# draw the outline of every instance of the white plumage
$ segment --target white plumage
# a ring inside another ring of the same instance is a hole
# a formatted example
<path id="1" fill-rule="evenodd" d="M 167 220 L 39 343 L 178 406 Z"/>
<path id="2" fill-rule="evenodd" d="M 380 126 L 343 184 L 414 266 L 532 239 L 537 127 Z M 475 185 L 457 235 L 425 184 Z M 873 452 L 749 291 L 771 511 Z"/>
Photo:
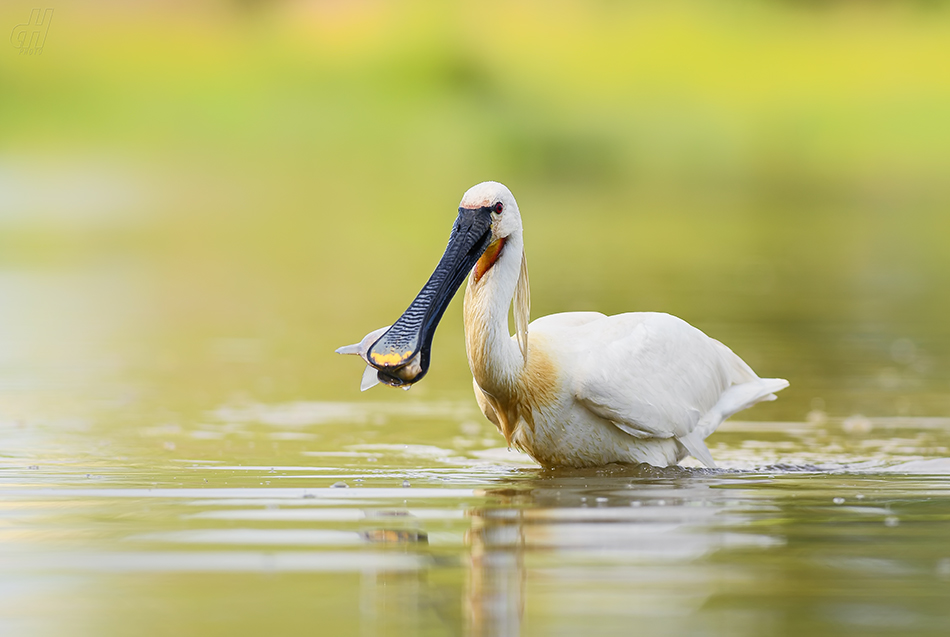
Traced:
<path id="1" fill-rule="evenodd" d="M 464 308 L 466 347 L 478 403 L 486 417 L 496 424 L 510 445 L 521 449 L 545 466 L 596 466 L 614 462 L 633 463 L 646 462 L 660 467 L 675 463 L 690 454 L 711 468 L 715 465 L 704 441 L 726 418 L 761 401 L 775 399 L 774 393 L 788 386 L 784 379 L 762 379 L 727 347 L 676 317 L 660 313 L 631 313 L 609 316 L 590 311 L 548 315 L 527 325 L 530 304 L 520 211 L 510 191 L 500 183 L 486 181 L 465 192 L 459 210 L 500 206 L 501 214 L 492 213 L 491 243 L 469 275 Z M 513 299 L 517 334 L 509 336 L 507 318 Z"/>

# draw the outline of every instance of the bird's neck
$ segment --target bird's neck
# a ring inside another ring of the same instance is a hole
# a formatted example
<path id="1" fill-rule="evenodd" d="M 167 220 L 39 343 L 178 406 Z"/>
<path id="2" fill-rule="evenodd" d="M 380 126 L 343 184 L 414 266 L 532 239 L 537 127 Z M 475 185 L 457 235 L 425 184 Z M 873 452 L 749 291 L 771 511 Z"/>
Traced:
<path id="1" fill-rule="evenodd" d="M 464 324 L 467 353 L 471 370 L 476 381 L 483 390 L 500 399 L 514 391 L 525 366 L 525 361 L 517 343 L 510 335 L 508 324 L 508 314 L 518 281 L 523 253 L 523 241 L 519 232 L 506 238 L 493 265 L 478 278 L 478 265 L 469 277 L 464 299 Z"/>

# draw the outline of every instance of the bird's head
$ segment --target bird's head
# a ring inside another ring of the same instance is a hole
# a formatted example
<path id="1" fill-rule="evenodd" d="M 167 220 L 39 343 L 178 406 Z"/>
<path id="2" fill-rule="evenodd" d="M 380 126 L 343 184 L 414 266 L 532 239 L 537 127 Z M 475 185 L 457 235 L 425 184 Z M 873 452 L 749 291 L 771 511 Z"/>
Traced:
<path id="1" fill-rule="evenodd" d="M 469 189 L 463 196 L 459 206 L 460 214 L 463 210 L 478 211 L 489 216 L 493 242 L 521 232 L 522 224 L 519 209 L 514 197 L 509 189 L 501 183 L 491 181 L 487 181 L 476 185 Z"/>
<path id="2" fill-rule="evenodd" d="M 474 267 L 476 278 L 491 268 L 497 259 L 506 240 L 521 232 L 521 219 L 515 199 L 506 186 L 496 182 L 484 182 L 469 189 L 462 198 L 446 250 L 428 281 L 404 314 L 364 352 L 368 364 L 379 371 L 379 379 L 388 384 L 398 386 L 410 385 L 422 379 L 428 369 L 431 344 L 434 332 L 446 308 L 463 281 Z"/>

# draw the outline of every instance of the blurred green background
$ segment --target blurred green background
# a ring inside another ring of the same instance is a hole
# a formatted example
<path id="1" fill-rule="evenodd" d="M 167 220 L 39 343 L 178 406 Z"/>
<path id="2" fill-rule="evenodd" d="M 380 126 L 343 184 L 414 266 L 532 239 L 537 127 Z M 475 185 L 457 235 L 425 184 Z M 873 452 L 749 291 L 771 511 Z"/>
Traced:
<path id="1" fill-rule="evenodd" d="M 176 411 L 209 409 L 236 398 L 261 401 L 402 399 L 402 394 L 358 395 L 359 364 L 332 351 L 397 318 L 441 256 L 461 193 L 475 183 L 491 178 L 508 184 L 518 199 L 525 222 L 534 316 L 569 310 L 667 310 L 728 344 L 763 376 L 787 377 L 792 383 L 778 401 L 742 415 L 754 419 L 802 420 L 809 413 L 928 416 L 950 414 L 950 70 L 950 6 L 944 2 L 727 1 L 723 2 L 254 2 L 57 2 L 42 50 L 36 55 L 0 42 L 0 327 L 0 393 L 7 416 L 72 409 L 43 399 L 49 386 L 76 388 L 83 397 Z M 411 392 L 417 398 L 472 400 L 457 299 L 437 334 L 431 374 Z M 27 22 L 34 4 L 15 1 L 0 6 L 2 35 Z"/>

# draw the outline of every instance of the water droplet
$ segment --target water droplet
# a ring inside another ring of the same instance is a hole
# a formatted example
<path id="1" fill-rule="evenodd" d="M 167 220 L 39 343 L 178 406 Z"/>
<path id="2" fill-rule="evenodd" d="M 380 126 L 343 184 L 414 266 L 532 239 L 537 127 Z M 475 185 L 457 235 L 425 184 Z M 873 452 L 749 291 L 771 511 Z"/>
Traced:
<path id="1" fill-rule="evenodd" d="M 330 488 L 348 488 L 349 486 L 346 482 L 340 481 L 333 484 L 332 484 Z"/>
<path id="2" fill-rule="evenodd" d="M 833 503 L 837 505 L 842 505 L 845 501 L 846 500 L 842 497 L 836 497 L 834 498 L 833 499 Z"/>

